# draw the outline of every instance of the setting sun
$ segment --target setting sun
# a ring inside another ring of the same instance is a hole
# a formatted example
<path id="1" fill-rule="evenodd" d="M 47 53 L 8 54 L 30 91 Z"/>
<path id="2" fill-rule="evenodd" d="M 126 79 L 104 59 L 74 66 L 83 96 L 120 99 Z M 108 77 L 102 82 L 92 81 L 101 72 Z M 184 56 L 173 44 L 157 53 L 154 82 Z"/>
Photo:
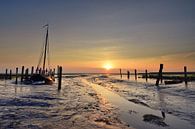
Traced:
<path id="1" fill-rule="evenodd" d="M 109 70 L 113 68 L 111 64 L 108 63 L 104 65 L 103 68 L 106 68 L 104 69 Z"/>

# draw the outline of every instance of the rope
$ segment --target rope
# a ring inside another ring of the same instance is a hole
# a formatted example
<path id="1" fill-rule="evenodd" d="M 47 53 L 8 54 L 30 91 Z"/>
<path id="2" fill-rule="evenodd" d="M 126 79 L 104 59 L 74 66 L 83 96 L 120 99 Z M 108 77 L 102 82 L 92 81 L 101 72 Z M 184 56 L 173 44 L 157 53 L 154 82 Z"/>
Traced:
<path id="1" fill-rule="evenodd" d="M 38 63 L 37 68 L 40 68 L 41 66 L 41 65 L 43 58 L 44 52 L 45 42 L 43 39 L 43 45 L 41 51 L 40 57 Z M 50 54 L 49 50 L 50 52 L 49 45 L 49 39 L 46 41 L 48 41 L 47 46 L 47 64 L 49 69 L 48 70 L 49 72 L 50 68 Z M 43 28 L 48 27 L 48 23 L 47 25 L 43 26 Z M 49 38 L 49 37 L 48 36 L 48 38 Z"/>
<path id="2" fill-rule="evenodd" d="M 37 68 L 38 68 L 42 67 L 40 66 L 41 64 L 44 52 L 44 43 L 43 41 L 43 45 L 41 49 L 40 57 L 38 63 Z"/>
<path id="3" fill-rule="evenodd" d="M 47 56 L 48 54 L 47 58 L 48 62 L 48 67 L 50 71 L 50 53 L 49 44 L 49 40 L 48 38 L 48 42 L 47 46 L 48 44 L 47 51 Z"/>

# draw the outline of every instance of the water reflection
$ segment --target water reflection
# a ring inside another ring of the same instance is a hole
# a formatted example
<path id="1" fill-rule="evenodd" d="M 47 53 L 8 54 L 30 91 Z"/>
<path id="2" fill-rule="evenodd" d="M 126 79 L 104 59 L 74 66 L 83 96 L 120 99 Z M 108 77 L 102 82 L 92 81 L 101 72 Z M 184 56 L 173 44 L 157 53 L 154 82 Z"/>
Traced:
<path id="1" fill-rule="evenodd" d="M 166 108 L 166 104 L 164 100 L 164 96 L 165 94 L 160 91 L 160 88 L 157 92 L 159 103 L 160 110 L 163 118 L 164 120 L 166 116 L 166 113 L 165 113 L 167 109 Z"/>
<path id="2" fill-rule="evenodd" d="M 15 97 L 17 94 L 17 87 L 16 86 L 14 87 L 15 91 Z"/>
<path id="3" fill-rule="evenodd" d="M 14 98 L 18 96 L 19 95 L 25 94 L 29 93 L 30 89 L 30 88 L 29 86 L 21 85 L 17 85 L 13 83 L 11 82 L 13 81 L 0 81 L 0 85 L 2 86 L 0 89 L 1 97 L 7 97 L 5 98 L 9 97 L 13 97 Z"/>
<path id="4" fill-rule="evenodd" d="M 187 91 L 188 87 L 188 82 L 185 82 L 185 88 Z"/>

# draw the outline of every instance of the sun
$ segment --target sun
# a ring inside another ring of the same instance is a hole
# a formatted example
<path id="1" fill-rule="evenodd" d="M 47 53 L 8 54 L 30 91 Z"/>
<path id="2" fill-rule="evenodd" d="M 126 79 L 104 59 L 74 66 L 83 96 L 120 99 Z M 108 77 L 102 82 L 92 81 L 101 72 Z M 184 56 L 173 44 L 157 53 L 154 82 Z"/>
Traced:
<path id="1" fill-rule="evenodd" d="M 104 69 L 109 70 L 113 68 L 111 64 L 108 63 L 104 65 L 103 68 L 106 68 Z"/>

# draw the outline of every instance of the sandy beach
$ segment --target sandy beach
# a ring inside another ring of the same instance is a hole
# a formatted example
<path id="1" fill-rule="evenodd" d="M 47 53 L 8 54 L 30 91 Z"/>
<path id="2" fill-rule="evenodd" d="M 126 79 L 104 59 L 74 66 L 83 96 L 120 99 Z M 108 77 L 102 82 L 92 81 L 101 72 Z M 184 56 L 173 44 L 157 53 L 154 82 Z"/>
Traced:
<path id="1" fill-rule="evenodd" d="M 8 82 L 1 81 L 0 90 L 0 128 L 3 129 L 14 128 L 25 129 L 29 128 L 30 129 L 57 129 L 95 129 L 115 129 L 128 128 L 126 124 L 121 121 L 118 116 L 117 108 L 112 105 L 105 99 L 99 94 L 94 91 L 92 87 L 81 82 L 81 79 L 77 77 L 78 78 L 63 78 L 63 84 L 62 89 L 59 93 L 56 89 L 57 88 L 56 84 L 52 85 L 53 86 L 43 85 L 34 86 L 28 85 L 18 85 L 12 84 L 12 81 L 6 81 Z"/>
<path id="2" fill-rule="evenodd" d="M 166 129 L 175 129 L 186 128 L 190 129 L 195 127 L 194 118 L 193 98 L 194 94 L 187 96 L 182 96 L 182 93 L 177 91 L 184 86 L 178 86 L 173 99 L 174 86 L 169 86 L 169 88 L 164 87 L 164 89 L 160 91 L 155 90 L 155 88 L 152 84 L 154 80 L 151 80 L 146 84 L 144 80 L 138 79 L 137 83 L 133 80 L 129 81 L 125 79 L 118 79 L 118 76 L 108 75 L 96 75 L 80 76 L 79 74 L 74 76 L 65 76 L 62 81 L 62 91 L 57 91 L 57 83 L 50 86 L 48 85 L 23 85 L 19 84 L 17 85 L 13 84 L 13 80 L 5 81 L 0 81 L 0 125 L 1 129 L 15 128 L 24 129 L 57 129 L 55 128 L 64 129 L 94 129 L 98 128 L 105 129 L 126 129 L 130 128 L 145 129 L 153 128 Z M 180 107 L 178 102 L 182 103 L 182 99 L 186 101 L 187 106 Z M 188 93 L 194 90 L 190 87 L 195 84 L 193 82 L 188 88 Z M 183 90 L 183 95 L 187 91 Z M 161 92 L 161 96 L 156 96 Z M 192 107 L 190 110 L 185 109 Z M 173 93 L 170 96 L 169 92 Z"/>

